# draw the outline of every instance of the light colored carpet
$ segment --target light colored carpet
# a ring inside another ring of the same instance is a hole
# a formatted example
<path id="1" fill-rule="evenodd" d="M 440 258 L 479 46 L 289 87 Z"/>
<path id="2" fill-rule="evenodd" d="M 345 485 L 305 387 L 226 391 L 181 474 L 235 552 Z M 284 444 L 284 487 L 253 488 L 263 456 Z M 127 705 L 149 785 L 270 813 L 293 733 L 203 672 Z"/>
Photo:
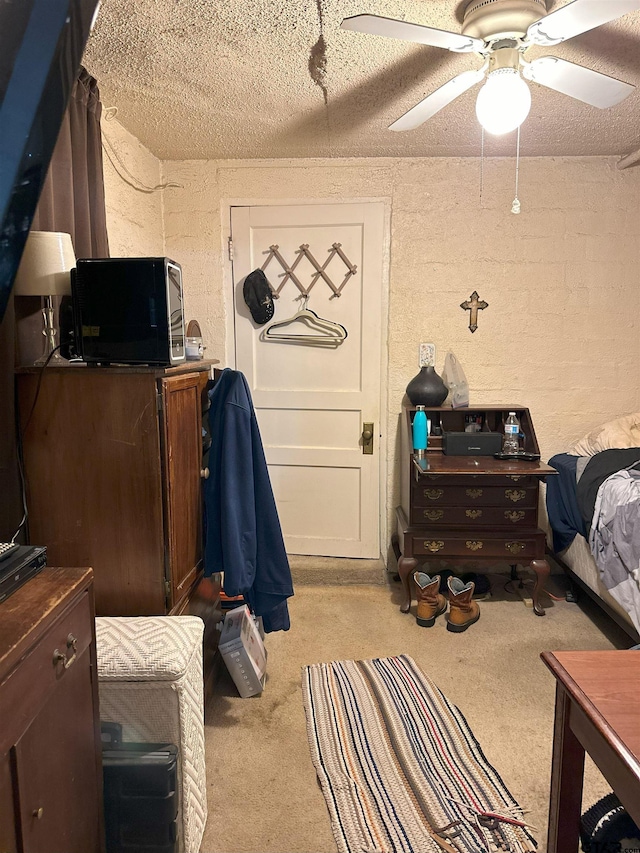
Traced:
<path id="1" fill-rule="evenodd" d="M 268 680 L 262 696 L 241 700 L 224 668 L 207 711 L 206 736 L 209 815 L 202 846 L 203 853 L 334 853 L 336 849 L 324 800 L 317 782 L 308 747 L 301 690 L 301 668 L 308 663 L 408 654 L 464 714 L 490 763 L 497 769 L 510 791 L 525 809 L 530 809 L 529 820 L 536 827 L 540 853 L 545 853 L 555 689 L 555 680 L 538 656 L 542 650 L 629 648 L 631 641 L 587 602 L 580 606 L 543 599 L 547 615 L 538 618 L 521 598 L 502 591 L 508 576 L 493 575 L 491 599 L 480 602 L 481 620 L 462 635 L 447 632 L 442 618 L 430 629 L 418 627 L 413 616 L 399 613 L 400 585 L 319 586 L 299 585 L 290 604 L 292 630 L 267 636 Z M 589 806 L 611 789 L 587 759 L 584 805 Z"/>

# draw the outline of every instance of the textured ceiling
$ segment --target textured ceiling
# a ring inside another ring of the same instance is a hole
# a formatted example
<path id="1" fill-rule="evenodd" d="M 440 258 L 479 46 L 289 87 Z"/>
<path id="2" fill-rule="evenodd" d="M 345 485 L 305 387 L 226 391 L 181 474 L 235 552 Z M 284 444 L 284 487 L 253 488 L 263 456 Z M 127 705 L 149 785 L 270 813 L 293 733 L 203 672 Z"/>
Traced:
<path id="1" fill-rule="evenodd" d="M 135 0 L 103 0 L 99 18 L 86 50 L 84 65 L 98 79 L 103 105 L 117 107 L 118 120 L 160 159 L 391 156 L 478 156 L 480 148 L 480 129 L 473 111 L 478 88 L 470 90 L 416 130 L 396 134 L 387 129 L 389 124 L 429 93 L 460 72 L 481 66 L 475 54 L 457 54 L 441 49 L 341 30 L 342 17 L 368 12 L 459 32 L 463 5 L 457 0 Z M 625 155 L 640 148 L 640 11 L 552 48 L 531 48 L 526 58 L 550 53 L 634 84 L 638 89 L 618 106 L 604 112 L 532 83 L 532 110 L 521 131 L 523 156 Z M 501 138 L 486 137 L 485 153 L 489 156 L 513 155 L 516 134 Z M 549 12 L 564 5 L 567 0 L 547 0 Z"/>

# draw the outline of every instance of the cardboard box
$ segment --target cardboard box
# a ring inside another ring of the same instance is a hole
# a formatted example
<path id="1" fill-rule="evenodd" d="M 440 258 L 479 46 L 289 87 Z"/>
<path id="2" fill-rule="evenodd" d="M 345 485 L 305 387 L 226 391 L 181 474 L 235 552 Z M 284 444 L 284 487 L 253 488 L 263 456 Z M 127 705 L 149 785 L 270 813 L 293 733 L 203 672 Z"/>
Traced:
<path id="1" fill-rule="evenodd" d="M 247 606 L 243 605 L 226 613 L 219 643 L 219 650 L 242 698 L 246 698 L 263 692 L 266 676 L 267 653 L 259 629 Z"/>

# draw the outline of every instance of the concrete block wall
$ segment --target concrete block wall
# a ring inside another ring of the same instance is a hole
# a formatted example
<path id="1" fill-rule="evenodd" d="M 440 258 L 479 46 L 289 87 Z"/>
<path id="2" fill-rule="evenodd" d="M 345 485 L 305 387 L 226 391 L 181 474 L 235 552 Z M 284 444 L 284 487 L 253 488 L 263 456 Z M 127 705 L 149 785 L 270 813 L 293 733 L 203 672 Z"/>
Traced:
<path id="1" fill-rule="evenodd" d="M 111 257 L 164 257 L 163 193 L 160 188 L 162 167 L 161 162 L 116 120 L 107 120 L 103 114 L 101 129 L 103 140 L 103 163 L 105 186 L 105 200 L 110 251 Z"/>
<path id="2" fill-rule="evenodd" d="M 187 315 L 199 319 L 210 356 L 224 360 L 226 326 L 223 294 L 224 252 L 230 223 L 223 221 L 225 203 L 232 199 L 253 202 L 386 198 L 392 211 L 388 256 L 390 275 L 387 339 L 388 361 L 388 394 L 385 441 L 388 462 L 387 505 L 389 527 L 398 496 L 398 416 L 405 387 L 418 369 L 418 343 L 431 340 L 437 346 L 437 369 L 441 371 L 446 351 L 451 348 L 463 365 L 471 389 L 471 403 L 518 403 L 531 409 L 543 457 L 548 458 L 592 428 L 613 417 L 640 410 L 638 301 L 640 257 L 640 170 L 617 171 L 614 158 L 523 158 L 520 169 L 521 214 L 511 214 L 516 164 L 511 158 L 484 161 L 482 194 L 478 159 L 433 159 L 392 159 L 163 162 L 162 181 L 178 185 L 163 192 L 163 233 L 165 252 L 183 264 Z M 473 335 L 468 329 L 469 315 L 459 306 L 475 289 L 488 304 Z"/>

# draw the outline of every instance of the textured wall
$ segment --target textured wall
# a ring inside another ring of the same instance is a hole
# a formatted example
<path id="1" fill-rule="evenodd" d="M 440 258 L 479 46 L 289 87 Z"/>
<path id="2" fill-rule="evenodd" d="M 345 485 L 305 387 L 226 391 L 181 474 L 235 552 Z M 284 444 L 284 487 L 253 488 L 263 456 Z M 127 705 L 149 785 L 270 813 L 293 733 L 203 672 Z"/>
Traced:
<path id="1" fill-rule="evenodd" d="M 158 188 L 161 183 L 161 162 L 116 120 L 106 120 L 103 115 L 102 126 L 106 213 L 111 257 L 164 256 L 162 190 Z"/>
<path id="2" fill-rule="evenodd" d="M 485 161 L 482 200 L 478 159 L 423 159 L 165 162 L 163 178 L 183 186 L 164 191 L 166 251 L 183 264 L 189 309 L 201 322 L 211 356 L 224 359 L 223 250 L 229 224 L 221 221 L 224 200 L 389 198 L 392 203 L 388 351 L 389 357 L 387 431 L 389 474 L 387 505 L 390 513 L 397 500 L 397 421 L 406 382 L 417 372 L 418 342 L 433 341 L 437 347 L 437 368 L 440 372 L 447 349 L 456 353 L 468 377 L 472 404 L 515 402 L 530 407 L 544 458 L 564 449 L 567 443 L 608 418 L 640 409 L 640 341 L 637 306 L 640 247 L 640 170 L 618 171 L 613 159 L 532 158 L 521 161 L 519 194 L 523 211 L 518 217 L 510 212 L 514 193 L 515 161 L 497 159 Z M 459 306 L 475 288 L 488 303 L 474 335 L 468 329 L 468 315 Z"/>
<path id="3" fill-rule="evenodd" d="M 123 124 L 161 159 L 324 157 L 478 156 L 481 136 L 474 110 L 479 86 L 461 95 L 455 104 L 431 117 L 416 133 L 388 133 L 388 125 L 460 72 L 481 67 L 478 55 L 458 54 L 397 39 L 346 31 L 339 26 L 342 18 L 369 12 L 459 33 L 466 0 L 296 0 L 228 0 L 219 3 L 208 0 L 107 0 L 102 7 L 82 61 L 99 82 L 104 102 L 119 105 Z M 531 85 L 532 111 L 522 130 L 528 155 L 620 155 L 637 149 L 640 120 L 640 98 L 631 96 L 611 110 L 599 110 L 549 89 Z M 640 41 L 640 12 L 635 11 L 580 38 L 567 40 L 560 49 L 562 58 L 639 86 L 638 45 Z M 509 135 L 485 140 L 491 156 L 512 156 L 514 139 Z M 536 0 L 541 10 L 566 4 L 567 0 Z M 614 6 L 613 0 L 602 0 L 600 7 Z M 541 53 L 534 47 L 528 60 Z"/>

